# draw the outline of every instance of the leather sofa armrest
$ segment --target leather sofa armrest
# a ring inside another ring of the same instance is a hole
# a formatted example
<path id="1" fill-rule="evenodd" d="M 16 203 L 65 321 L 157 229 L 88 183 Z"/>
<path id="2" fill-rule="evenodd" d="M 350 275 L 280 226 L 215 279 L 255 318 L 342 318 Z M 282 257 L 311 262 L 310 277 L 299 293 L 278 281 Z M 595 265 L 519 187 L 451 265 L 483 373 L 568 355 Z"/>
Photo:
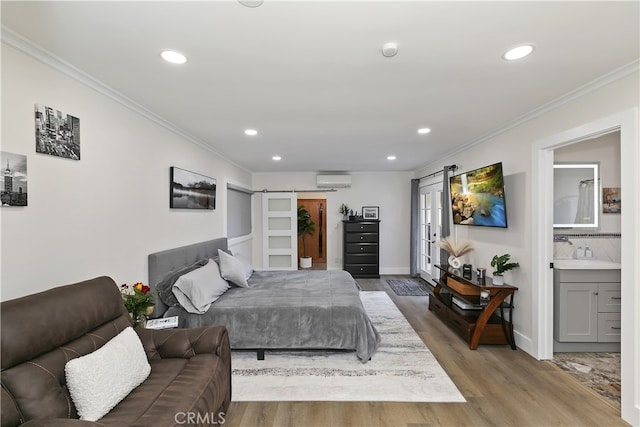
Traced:
<path id="1" fill-rule="evenodd" d="M 104 425 L 99 422 L 86 421 L 77 419 L 56 418 L 54 419 L 36 419 L 20 425 L 20 427 L 81 427 L 100 426 Z"/>
<path id="2" fill-rule="evenodd" d="M 169 329 L 155 330 L 135 328 L 141 340 L 147 356 L 148 360 L 153 360 L 167 358 L 190 358 L 197 354 L 212 353 L 224 358 L 230 358 L 230 344 L 227 329 L 223 326 L 210 326 L 201 328 Z"/>

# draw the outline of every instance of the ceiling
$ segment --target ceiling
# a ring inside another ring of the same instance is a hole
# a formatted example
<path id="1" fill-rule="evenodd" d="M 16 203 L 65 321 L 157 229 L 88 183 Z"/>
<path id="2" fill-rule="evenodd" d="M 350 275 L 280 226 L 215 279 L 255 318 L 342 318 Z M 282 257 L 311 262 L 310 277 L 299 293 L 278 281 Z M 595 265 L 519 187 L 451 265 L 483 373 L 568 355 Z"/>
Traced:
<path id="1" fill-rule="evenodd" d="M 193 139 L 252 172 L 316 171 L 408 171 L 418 169 L 491 133 L 547 103 L 639 58 L 639 2 L 572 2 L 286 1 L 266 1 L 259 7 L 246 7 L 236 1 L 78 2 L 15 2 L 2 0 L 2 26 L 31 41 L 174 125 Z M 530 57 L 510 63 L 500 58 L 508 48 L 528 41 L 537 47 Z M 158 52 L 169 47 L 188 56 L 187 64 L 179 66 L 162 62 Z M 382 44 L 392 41 L 399 44 L 398 54 L 388 59 L 381 54 Z M 417 128 L 430 127 L 430 134 L 418 135 Z M 248 127 L 259 132 L 253 137 L 243 134 Z M 272 155 L 281 155 L 282 161 L 272 161 Z"/>

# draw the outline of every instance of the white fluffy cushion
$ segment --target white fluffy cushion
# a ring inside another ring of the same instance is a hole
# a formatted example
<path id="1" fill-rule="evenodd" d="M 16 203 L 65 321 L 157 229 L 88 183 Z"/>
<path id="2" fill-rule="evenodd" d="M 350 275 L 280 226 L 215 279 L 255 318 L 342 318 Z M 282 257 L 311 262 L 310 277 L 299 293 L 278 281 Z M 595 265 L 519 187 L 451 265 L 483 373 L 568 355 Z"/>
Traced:
<path id="1" fill-rule="evenodd" d="M 240 260 L 219 249 L 218 253 L 220 261 L 220 268 L 222 277 L 226 280 L 230 281 L 237 286 L 242 287 L 249 287 L 245 271 L 245 267 Z"/>
<path id="2" fill-rule="evenodd" d="M 66 381 L 71 396 L 81 420 L 96 421 L 105 415 L 148 377 L 151 371 L 143 346 L 138 336 L 131 327 L 128 327 L 99 349 L 89 354 L 69 361 L 65 366 Z"/>
<path id="3" fill-rule="evenodd" d="M 207 264 L 184 275 L 180 276 L 174 285 L 172 291 L 175 296 L 182 307 L 190 313 L 201 314 L 205 313 L 211 305 L 215 301 L 230 288 L 226 280 L 221 277 L 220 269 L 215 261 L 210 260 Z"/>

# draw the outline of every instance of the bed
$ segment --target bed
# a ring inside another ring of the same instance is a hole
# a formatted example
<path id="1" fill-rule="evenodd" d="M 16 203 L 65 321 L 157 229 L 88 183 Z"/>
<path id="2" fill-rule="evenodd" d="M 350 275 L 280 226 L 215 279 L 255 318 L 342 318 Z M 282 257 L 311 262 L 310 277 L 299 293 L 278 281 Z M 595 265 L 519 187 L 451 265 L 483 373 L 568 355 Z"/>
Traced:
<path id="1" fill-rule="evenodd" d="M 155 317 L 179 316 L 179 327 L 198 327 L 208 325 L 223 325 L 228 329 L 232 350 L 256 350 L 261 358 L 266 350 L 330 349 L 355 351 L 358 358 L 363 362 L 367 362 L 375 352 L 380 341 L 380 336 L 371 322 L 360 300 L 358 285 L 348 272 L 340 270 L 299 270 L 295 271 L 255 271 L 249 280 L 249 288 L 231 286 L 204 314 L 191 314 L 179 306 L 169 307 L 156 297 Z M 226 237 L 155 253 L 149 255 L 149 282 L 152 289 L 169 274 L 184 266 L 217 256 L 218 249 L 227 250 Z"/>

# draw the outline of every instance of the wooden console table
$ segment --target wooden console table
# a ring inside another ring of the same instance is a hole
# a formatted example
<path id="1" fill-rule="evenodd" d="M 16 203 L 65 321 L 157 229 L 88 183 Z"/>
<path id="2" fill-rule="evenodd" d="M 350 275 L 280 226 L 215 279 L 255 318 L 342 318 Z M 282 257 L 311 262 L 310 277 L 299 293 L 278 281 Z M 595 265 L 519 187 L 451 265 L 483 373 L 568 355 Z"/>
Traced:
<path id="1" fill-rule="evenodd" d="M 470 349 L 475 350 L 479 344 L 509 344 L 514 351 L 516 347 L 513 331 L 512 317 L 514 292 L 519 288 L 508 285 L 493 285 L 491 278 L 478 279 L 475 271 L 465 278 L 461 269 L 454 269 L 446 265 L 435 265 L 440 272 L 440 279 L 434 279 L 436 286 L 429 300 L 429 309 L 433 312 L 445 323 L 453 329 L 469 342 Z M 489 298 L 480 298 L 481 291 L 489 292 Z M 499 309 L 500 315 L 495 312 Z"/>

